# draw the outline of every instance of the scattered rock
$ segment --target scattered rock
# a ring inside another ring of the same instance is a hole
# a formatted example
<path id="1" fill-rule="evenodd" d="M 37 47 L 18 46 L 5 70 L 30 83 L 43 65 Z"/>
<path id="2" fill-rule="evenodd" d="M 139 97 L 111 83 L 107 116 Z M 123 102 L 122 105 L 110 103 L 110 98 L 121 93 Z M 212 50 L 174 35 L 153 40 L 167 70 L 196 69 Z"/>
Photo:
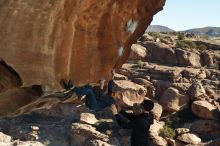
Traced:
<path id="1" fill-rule="evenodd" d="M 107 143 L 100 140 L 88 140 L 84 142 L 85 146 L 113 146 L 115 145 L 111 145 Z"/>
<path id="2" fill-rule="evenodd" d="M 167 142 L 164 138 L 157 135 L 153 135 L 155 136 L 151 137 L 151 141 L 153 142 L 151 142 L 153 146 L 166 146 L 167 144 Z"/>
<path id="3" fill-rule="evenodd" d="M 142 46 L 139 44 L 133 44 L 131 47 L 131 52 L 129 58 L 131 60 L 140 60 L 146 57 L 146 48 Z"/>
<path id="4" fill-rule="evenodd" d="M 117 80 L 128 80 L 128 76 L 127 78 L 126 76 L 121 74 L 115 73 L 114 76 L 114 78 L 112 79 Z"/>
<path id="5" fill-rule="evenodd" d="M 187 105 L 189 101 L 189 97 L 185 94 L 180 92 L 176 89 L 172 87 L 171 87 L 167 89 L 160 98 L 159 101 L 159 102 L 162 106 L 164 110 L 170 112 L 174 112 L 178 111 L 182 108 Z"/>
<path id="6" fill-rule="evenodd" d="M 22 125 L 20 126 L 12 127 L 10 130 L 9 134 L 13 137 L 13 138 L 22 140 L 27 141 L 35 141 L 39 139 L 39 134 L 38 130 L 35 130 L 31 128 L 33 127 L 28 125 L 26 126 Z"/>
<path id="7" fill-rule="evenodd" d="M 191 125 L 190 130 L 195 133 L 199 135 L 200 137 L 205 139 L 208 140 L 216 139 L 216 138 L 220 137 L 220 126 L 219 121 L 211 120 L 198 120 L 194 122 Z"/>
<path id="8" fill-rule="evenodd" d="M 16 146 L 45 146 L 43 143 L 35 141 L 21 141 L 17 140 L 8 145 L 13 146 L 15 145 Z"/>
<path id="9" fill-rule="evenodd" d="M 215 119 L 214 115 L 213 114 L 214 110 L 216 109 L 213 105 L 206 101 L 204 101 L 198 100 L 200 101 L 195 101 L 192 103 L 192 107 L 190 108 L 192 108 L 192 112 L 196 115 L 201 118 L 208 119 Z"/>
<path id="10" fill-rule="evenodd" d="M 90 124 L 94 124 L 98 121 L 95 116 L 94 114 L 90 113 L 81 113 L 80 117 L 80 121 L 84 123 Z"/>
<path id="11" fill-rule="evenodd" d="M 155 135 L 159 135 L 160 128 L 161 130 L 165 124 L 166 123 L 162 121 L 158 121 L 154 120 L 154 122 L 151 126 L 149 131 L 150 135 L 154 136 Z"/>
<path id="12" fill-rule="evenodd" d="M 190 130 L 186 128 L 179 128 L 175 129 L 175 131 L 176 135 L 180 135 L 186 133 L 188 133 Z"/>
<path id="13" fill-rule="evenodd" d="M 114 97 L 117 103 L 118 103 L 122 106 L 126 107 L 127 106 L 131 106 L 135 103 L 141 103 L 146 95 L 147 91 L 144 87 L 134 83 L 130 81 L 122 80 L 116 80 L 118 81 L 114 81 L 114 87 L 113 92 L 115 92 L 114 95 Z"/>
<path id="14" fill-rule="evenodd" d="M 199 99 L 205 97 L 206 97 L 206 93 L 205 90 L 200 82 L 194 82 L 189 88 L 187 92 L 189 95 L 191 100 Z"/>
<path id="15" fill-rule="evenodd" d="M 0 145 L 3 146 L 46 146 L 40 142 L 34 141 L 23 141 L 17 140 L 13 141 L 12 137 L 2 133 L 1 131 L 0 134 Z"/>
<path id="16" fill-rule="evenodd" d="M 181 142 L 178 140 L 171 139 L 167 139 L 168 145 L 171 146 L 185 146 L 185 143 Z"/>
<path id="17" fill-rule="evenodd" d="M 176 138 L 179 140 L 186 143 L 191 144 L 195 144 L 195 145 L 200 143 L 201 141 L 201 139 L 197 136 L 194 134 L 189 133 L 185 133 L 185 134 L 180 135 Z"/>
<path id="18" fill-rule="evenodd" d="M 214 64 L 213 57 L 214 57 L 212 53 L 208 52 L 203 52 L 201 55 L 204 67 L 205 65 L 209 66 L 212 66 Z"/>
<path id="19" fill-rule="evenodd" d="M 155 92 L 156 97 L 161 97 L 166 90 L 173 85 L 173 83 L 169 81 L 157 80 L 152 80 L 152 81 L 156 88 L 156 94 Z"/>
<path id="20" fill-rule="evenodd" d="M 178 49 L 175 50 L 176 56 L 177 56 L 178 64 L 178 65 L 183 66 L 190 66 L 197 67 L 201 67 L 200 56 L 197 51 L 196 53 L 194 52 L 183 50 L 178 48 Z"/>
<path id="21" fill-rule="evenodd" d="M 175 53 L 175 51 L 169 46 L 163 43 L 148 42 L 144 42 L 144 46 L 147 50 L 147 54 L 146 59 L 149 61 L 155 61 L 162 64 L 175 65 L 177 64 L 177 59 Z"/>
<path id="22" fill-rule="evenodd" d="M 162 106 L 160 104 L 156 103 L 154 103 L 154 109 L 153 107 L 152 112 L 153 114 L 155 119 L 158 120 L 159 120 L 162 114 L 163 110 Z"/>
<path id="23" fill-rule="evenodd" d="M 154 41 L 154 38 L 147 33 L 144 34 L 144 35 L 140 37 L 139 41 L 143 42 L 146 41 Z"/>
<path id="24" fill-rule="evenodd" d="M 71 145 L 81 146 L 82 145 L 86 145 L 86 141 L 89 140 L 99 140 L 103 142 L 107 142 L 109 141 L 109 137 L 108 136 L 97 131 L 96 130 L 95 128 L 90 125 L 78 123 L 74 123 L 72 124 L 71 133 Z"/>
<path id="25" fill-rule="evenodd" d="M 22 88 L 15 88 L 5 91 L 7 92 L 0 93 L 0 116 L 6 116 L 6 115 L 14 112 L 18 109 L 34 101 L 35 100 L 40 97 L 40 93 L 39 92 L 35 90 L 30 87 L 24 87 Z"/>
<path id="26" fill-rule="evenodd" d="M 133 78 L 132 81 L 133 82 L 142 86 L 147 90 L 146 96 L 151 99 L 153 99 L 155 96 L 155 90 L 156 90 L 153 84 L 149 81 L 145 79 L 141 78 Z"/>
<path id="27" fill-rule="evenodd" d="M 1 132 L 0 133 L 0 142 L 6 143 L 10 143 L 12 141 L 12 137 L 5 134 Z"/>

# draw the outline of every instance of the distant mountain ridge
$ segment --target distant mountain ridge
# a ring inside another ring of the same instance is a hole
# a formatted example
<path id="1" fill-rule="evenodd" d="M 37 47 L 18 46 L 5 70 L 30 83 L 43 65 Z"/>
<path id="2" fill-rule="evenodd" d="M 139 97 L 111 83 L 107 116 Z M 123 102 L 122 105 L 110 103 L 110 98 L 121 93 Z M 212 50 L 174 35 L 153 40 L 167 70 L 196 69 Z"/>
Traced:
<path id="1" fill-rule="evenodd" d="M 168 27 L 160 25 L 151 25 L 147 28 L 146 32 L 174 32 L 176 31 Z"/>
<path id="2" fill-rule="evenodd" d="M 208 26 L 209 27 L 197 28 L 190 29 L 183 31 L 178 31 L 181 32 L 186 32 L 193 33 L 199 35 L 217 36 L 220 36 L 220 27 L 216 27 Z M 176 32 L 176 31 L 168 27 L 160 25 L 151 25 L 147 28 L 146 32 Z"/>
<path id="3" fill-rule="evenodd" d="M 211 26 L 208 27 L 198 28 L 186 30 L 183 32 L 188 32 L 200 35 L 204 35 L 215 36 L 220 36 L 220 27 L 209 27 Z"/>

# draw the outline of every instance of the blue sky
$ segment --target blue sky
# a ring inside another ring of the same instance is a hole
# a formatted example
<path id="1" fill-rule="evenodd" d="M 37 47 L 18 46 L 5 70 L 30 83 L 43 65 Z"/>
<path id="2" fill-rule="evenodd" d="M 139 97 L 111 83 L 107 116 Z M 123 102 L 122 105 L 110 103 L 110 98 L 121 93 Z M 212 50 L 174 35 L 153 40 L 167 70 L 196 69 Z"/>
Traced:
<path id="1" fill-rule="evenodd" d="M 171 28 L 178 31 L 183 30 L 208 26 L 211 26 L 220 27 L 220 0 L 166 0 L 166 3 L 163 11 L 161 11 L 154 16 L 154 19 L 152 23 L 154 25 L 163 25 Z"/>

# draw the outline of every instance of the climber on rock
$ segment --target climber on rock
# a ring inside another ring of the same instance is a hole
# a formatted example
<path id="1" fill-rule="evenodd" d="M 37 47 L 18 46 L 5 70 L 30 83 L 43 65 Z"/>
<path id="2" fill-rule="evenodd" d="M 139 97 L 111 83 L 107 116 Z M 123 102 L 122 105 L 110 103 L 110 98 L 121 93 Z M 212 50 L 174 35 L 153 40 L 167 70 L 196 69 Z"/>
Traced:
<path id="1" fill-rule="evenodd" d="M 115 103 L 114 100 L 111 95 L 113 86 L 112 81 L 112 79 L 108 84 L 108 90 L 106 95 L 104 92 L 104 86 L 105 82 L 104 80 L 100 80 L 100 82 L 99 86 L 92 87 L 92 86 L 87 84 L 87 85 L 79 87 L 74 87 L 72 81 L 70 80 L 66 82 L 65 80 L 61 80 L 61 83 L 64 88 L 65 88 L 67 92 L 68 90 L 68 94 L 72 94 L 74 92 L 76 93 L 80 100 L 85 94 L 85 105 L 90 109 L 98 111 L 104 109 L 104 108 L 109 106 Z M 64 99 L 66 99 L 65 97 Z"/>
<path id="2" fill-rule="evenodd" d="M 131 146 L 146 146 L 150 145 L 149 142 L 149 130 L 152 123 L 153 125 L 153 115 L 150 111 L 153 109 L 154 105 L 153 101 L 149 100 L 145 100 L 140 104 L 134 104 L 132 108 L 133 108 L 133 113 L 127 113 L 126 111 L 120 110 L 120 107 L 113 104 L 111 107 L 112 112 L 115 117 L 117 122 L 122 128 L 126 129 L 130 129 L 132 130 L 131 139 Z"/>

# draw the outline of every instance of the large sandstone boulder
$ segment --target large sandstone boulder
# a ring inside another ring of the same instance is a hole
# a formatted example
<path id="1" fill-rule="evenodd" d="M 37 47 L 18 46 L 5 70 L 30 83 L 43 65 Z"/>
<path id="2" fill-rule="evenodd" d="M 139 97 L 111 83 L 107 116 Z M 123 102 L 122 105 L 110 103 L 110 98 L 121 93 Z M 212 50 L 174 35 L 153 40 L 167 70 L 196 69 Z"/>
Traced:
<path id="1" fill-rule="evenodd" d="M 159 101 L 159 102 L 162 106 L 165 111 L 174 112 L 178 111 L 182 108 L 187 105 L 189 101 L 189 97 L 186 94 L 182 93 L 178 90 L 172 87 L 171 87 L 167 89 L 160 98 Z"/>
<path id="2" fill-rule="evenodd" d="M 0 92 L 2 92 L 6 91 L 6 90 L 11 88 L 20 87 L 22 85 L 22 81 L 21 79 L 15 70 L 14 70 L 9 66 L 0 58 Z"/>
<path id="3" fill-rule="evenodd" d="M 198 52 L 194 52 L 183 50 L 178 48 L 178 49 L 175 50 L 176 55 L 178 60 L 178 65 L 183 66 L 188 66 L 201 67 L 201 65 L 200 56 Z"/>
<path id="4" fill-rule="evenodd" d="M 198 69 L 194 68 L 185 68 L 182 73 L 184 75 L 182 76 L 188 79 L 192 79 L 196 78 L 201 79 L 205 79 L 206 77 L 206 72 L 203 70 Z"/>
<path id="5" fill-rule="evenodd" d="M 180 135 L 186 133 L 188 133 L 190 130 L 186 128 L 179 128 L 175 129 L 175 131 L 176 135 Z"/>
<path id="6" fill-rule="evenodd" d="M 175 82 L 179 81 L 181 79 L 182 75 L 181 73 L 183 69 L 178 67 L 173 68 L 173 67 L 162 65 L 154 64 L 150 63 L 146 63 L 144 68 L 145 69 L 141 71 L 152 78 L 150 79 L 163 80 L 167 80 Z"/>
<path id="7" fill-rule="evenodd" d="M 159 135 L 160 131 L 163 127 L 165 124 L 165 122 L 161 121 L 154 120 L 154 122 L 150 127 L 149 132 L 151 136 Z"/>
<path id="8" fill-rule="evenodd" d="M 213 54 L 209 52 L 205 51 L 207 52 L 203 52 L 201 55 L 204 67 L 206 64 L 208 66 L 212 66 L 214 63 L 213 58 Z"/>
<path id="9" fill-rule="evenodd" d="M 151 137 L 151 144 L 149 145 L 156 146 L 166 146 L 167 145 L 167 141 L 162 137 L 157 135 L 153 135 L 155 136 Z"/>
<path id="10" fill-rule="evenodd" d="M 159 120 L 161 116 L 163 111 L 163 107 L 159 104 L 158 103 L 154 103 L 154 109 L 153 107 L 152 112 L 153 114 L 155 119 L 158 120 Z"/>
<path id="11" fill-rule="evenodd" d="M 211 120 L 198 120 L 194 122 L 193 122 L 190 128 L 191 131 L 199 135 L 201 138 L 210 139 L 210 140 L 213 139 L 220 137 L 220 126 L 219 121 Z"/>
<path id="12" fill-rule="evenodd" d="M 206 97 L 206 93 L 204 88 L 200 82 L 194 82 L 189 88 L 187 92 L 189 95 L 191 100 L 199 99 L 205 97 Z"/>
<path id="13" fill-rule="evenodd" d="M 147 55 L 146 59 L 149 61 L 152 61 L 157 62 L 162 64 L 175 65 L 177 64 L 177 59 L 175 53 L 175 52 L 172 48 L 165 44 L 161 43 L 150 42 L 146 42 L 145 41 L 144 46 L 147 50 Z"/>
<path id="14" fill-rule="evenodd" d="M 32 0 L 24 1 L 4 0 L 0 2 L 0 47 L 0 59 L 4 60 L 9 66 L 15 70 L 22 80 L 24 86 L 36 84 L 48 84 L 54 87 L 59 87 L 59 83 L 60 79 L 72 79 L 76 85 L 83 84 L 90 82 L 97 81 L 102 78 L 109 78 L 111 69 L 115 66 L 122 64 L 129 56 L 131 45 L 143 34 L 150 23 L 154 14 L 161 10 L 166 0 L 133 0 L 135 1 L 125 0 L 121 1 L 109 0 L 102 1 L 96 0 L 48 0 L 38 1 Z"/>
<path id="15" fill-rule="evenodd" d="M 0 133 L 0 145 L 3 146 L 46 146 L 40 142 L 34 141 L 25 141 L 15 140 L 14 142 L 12 137 L 1 132 Z"/>
<path id="16" fill-rule="evenodd" d="M 214 113 L 216 109 L 216 107 L 209 103 L 210 102 L 204 101 L 198 100 L 200 101 L 194 101 L 192 104 L 192 112 L 196 115 L 201 118 L 208 119 L 215 119 L 214 114 Z"/>
<path id="17" fill-rule="evenodd" d="M 129 58 L 129 60 L 140 60 L 145 58 L 146 56 L 146 48 L 145 48 L 139 44 L 133 44 L 131 47 L 131 52 Z"/>
<path id="18" fill-rule="evenodd" d="M 149 81 L 145 79 L 141 78 L 134 78 L 130 79 L 133 80 L 131 81 L 142 86 L 146 89 L 147 89 L 147 95 L 145 95 L 149 98 L 153 99 L 155 96 L 155 90 L 156 90 L 153 84 Z"/>
<path id="19" fill-rule="evenodd" d="M 169 81 L 159 80 L 152 80 L 152 81 L 156 88 L 156 93 L 155 93 L 157 97 L 161 97 L 166 90 L 170 87 L 171 87 L 173 83 Z"/>
<path id="20" fill-rule="evenodd" d="M 2 116 L 8 113 L 10 113 L 14 112 L 19 108 L 28 104 L 34 100 L 38 98 L 39 98 L 40 94 L 38 91 L 32 88 L 26 87 L 28 88 L 25 87 L 21 88 L 15 88 L 7 90 L 6 92 L 0 93 L 0 116 Z"/>
<path id="21" fill-rule="evenodd" d="M 197 144 L 201 143 L 201 139 L 197 136 L 193 134 L 189 133 L 184 133 L 186 134 L 183 134 L 177 137 L 177 139 L 181 141 L 189 144 L 193 144 L 197 145 Z"/>
<path id="22" fill-rule="evenodd" d="M 116 80 L 128 80 L 128 76 L 127 78 L 126 76 L 121 74 L 115 73 L 113 79 Z"/>
<path id="23" fill-rule="evenodd" d="M 81 113 L 80 118 L 80 122 L 82 122 L 88 124 L 94 124 L 99 121 L 97 120 L 94 114 L 88 113 Z"/>
<path id="24" fill-rule="evenodd" d="M 0 133 L 0 142 L 9 143 L 12 141 L 12 137 L 5 134 L 1 132 Z"/>
<path id="25" fill-rule="evenodd" d="M 146 95 L 147 91 L 144 87 L 134 83 L 130 81 L 124 80 L 115 80 L 113 86 L 114 97 L 117 103 L 124 107 L 131 106 L 135 103 L 141 103 Z"/>
<path id="26" fill-rule="evenodd" d="M 205 65 L 210 67 L 218 65 L 220 62 L 220 52 L 218 51 L 206 51 L 201 54 L 201 55 L 203 63 L 204 67 Z"/>
<path id="27" fill-rule="evenodd" d="M 99 140 L 103 142 L 108 142 L 109 140 L 109 136 L 108 136 L 97 131 L 96 130 L 95 128 L 91 126 L 86 124 L 74 123 L 72 124 L 71 135 L 71 145 L 78 146 L 85 145 L 89 142 L 87 141 L 95 140 Z"/>
<path id="28" fill-rule="evenodd" d="M 155 120 L 154 121 L 154 122 L 150 127 L 149 133 L 150 137 L 151 145 L 154 146 L 162 146 L 167 145 L 167 142 L 163 137 L 159 136 L 160 129 L 162 129 L 165 124 L 165 123 L 161 121 L 162 122 L 159 122 Z"/>

